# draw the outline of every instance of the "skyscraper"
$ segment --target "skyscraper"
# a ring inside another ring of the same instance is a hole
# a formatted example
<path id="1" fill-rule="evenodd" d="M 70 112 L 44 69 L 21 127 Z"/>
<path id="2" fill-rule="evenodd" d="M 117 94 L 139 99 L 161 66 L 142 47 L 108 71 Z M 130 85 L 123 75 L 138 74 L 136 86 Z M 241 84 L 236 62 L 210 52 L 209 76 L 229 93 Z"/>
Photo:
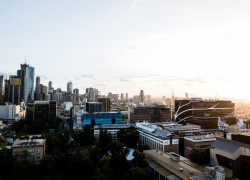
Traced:
<path id="1" fill-rule="evenodd" d="M 128 99 L 128 93 L 126 93 L 126 99 Z"/>
<path id="2" fill-rule="evenodd" d="M 78 90 L 77 88 L 73 90 L 73 93 L 77 95 L 78 97 L 79 93 L 79 88 Z"/>
<path id="3" fill-rule="evenodd" d="M 2 74 L 2 76 L 0 76 L 0 105 L 3 105 L 5 102 L 5 78 Z"/>
<path id="4" fill-rule="evenodd" d="M 96 89 L 91 87 L 86 89 L 87 97 L 88 102 L 97 102 L 98 94 L 98 89 Z"/>
<path id="5" fill-rule="evenodd" d="M 40 83 L 40 76 L 37 76 L 36 79 L 36 88 Z"/>
<path id="6" fill-rule="evenodd" d="M 101 102 L 103 105 L 103 112 L 109 112 L 110 110 L 111 105 L 111 101 L 110 98 L 106 97 L 102 97 L 104 98 L 98 98 L 98 102 Z"/>
<path id="7" fill-rule="evenodd" d="M 36 97 L 37 95 L 36 100 L 46 100 L 46 96 L 48 95 L 48 90 L 47 86 L 45 86 L 41 84 L 39 84 L 36 89 Z"/>
<path id="8" fill-rule="evenodd" d="M 5 95 L 5 79 L 6 79 L 3 75 L 1 76 L 0 77 L 0 95 Z"/>
<path id="9" fill-rule="evenodd" d="M 142 89 L 140 92 L 139 99 L 139 103 L 143 103 L 144 101 L 144 91 Z"/>
<path id="10" fill-rule="evenodd" d="M 52 81 L 49 81 L 48 86 L 48 90 L 53 90 L 54 89 L 53 86 Z"/>
<path id="11" fill-rule="evenodd" d="M 13 104 L 20 105 L 21 97 L 21 78 L 20 78 L 16 76 L 10 76 L 9 79 L 9 101 Z"/>
<path id="12" fill-rule="evenodd" d="M 21 69 L 22 70 L 18 71 L 18 74 L 21 79 L 21 99 L 23 99 L 25 103 L 26 103 L 31 100 L 34 100 L 34 71 L 35 71 L 34 67 L 32 67 L 25 63 L 26 64 L 21 64 Z"/>
<path id="13" fill-rule="evenodd" d="M 124 99 L 124 95 L 125 94 L 121 93 L 121 100 Z"/>
<path id="14" fill-rule="evenodd" d="M 67 84 L 67 93 L 72 94 L 73 88 L 72 82 L 70 80 Z"/>

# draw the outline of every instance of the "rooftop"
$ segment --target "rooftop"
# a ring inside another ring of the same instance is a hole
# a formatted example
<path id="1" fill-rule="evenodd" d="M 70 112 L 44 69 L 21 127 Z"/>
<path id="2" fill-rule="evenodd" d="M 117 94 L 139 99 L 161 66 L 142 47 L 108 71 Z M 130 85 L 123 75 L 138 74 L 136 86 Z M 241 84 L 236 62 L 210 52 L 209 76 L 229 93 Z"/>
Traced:
<path id="1" fill-rule="evenodd" d="M 18 147 L 22 146 L 20 147 L 25 146 L 25 147 L 28 146 L 33 146 L 44 145 L 46 141 L 46 139 L 30 139 L 32 140 L 28 139 L 30 140 L 16 140 L 12 146 L 13 147 Z"/>
<path id="2" fill-rule="evenodd" d="M 34 104 L 49 104 L 49 101 L 34 101 Z"/>
<path id="3" fill-rule="evenodd" d="M 184 139 L 194 142 L 198 142 L 211 141 L 215 141 L 216 139 L 216 135 L 201 135 L 199 136 L 194 136 L 188 137 L 184 137 Z"/>
<path id="4" fill-rule="evenodd" d="M 217 148 L 228 152 L 233 153 L 239 149 L 240 147 L 244 147 L 245 148 L 250 149 L 250 145 L 243 143 L 235 141 L 222 138 L 216 138 L 216 141 L 213 143 L 212 143 L 211 147 L 213 148 Z"/>
<path id="5" fill-rule="evenodd" d="M 133 108 L 138 109 L 148 109 L 159 108 L 170 109 L 170 108 L 163 105 L 151 105 L 149 106 L 137 106 Z"/>
<path id="6" fill-rule="evenodd" d="M 203 172 L 181 161 L 176 161 L 172 160 L 168 154 L 160 152 L 159 150 L 158 152 L 155 150 L 147 150 L 143 152 L 145 153 L 147 158 L 149 158 L 153 160 L 159 164 L 166 169 L 170 171 L 178 176 L 183 179 L 199 179 L 203 180 L 210 179 L 204 175 Z M 184 169 L 182 170 L 184 171 L 180 172 L 180 168 Z"/>
<path id="7" fill-rule="evenodd" d="M 136 128 L 137 126 L 138 130 L 140 130 L 153 136 L 161 139 L 168 139 L 171 134 L 171 133 L 165 130 L 163 130 L 148 123 L 136 123 Z"/>
<path id="8" fill-rule="evenodd" d="M 86 102 L 89 104 L 103 104 L 100 102 Z"/>
<path id="9" fill-rule="evenodd" d="M 117 129 L 128 128 L 132 126 L 135 127 L 135 125 L 133 124 L 104 124 L 100 125 L 95 125 L 94 128 L 95 129 L 101 128 L 106 129 Z"/>

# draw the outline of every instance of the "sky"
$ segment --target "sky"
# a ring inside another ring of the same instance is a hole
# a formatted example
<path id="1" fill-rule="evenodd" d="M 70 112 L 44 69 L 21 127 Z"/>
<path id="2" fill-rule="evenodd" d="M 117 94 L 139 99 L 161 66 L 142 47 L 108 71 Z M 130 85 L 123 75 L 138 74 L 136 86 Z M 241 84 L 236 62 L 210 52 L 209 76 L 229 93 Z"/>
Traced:
<path id="1" fill-rule="evenodd" d="M 26 62 L 31 66 L 35 67 L 35 75 L 41 77 L 41 83 L 46 85 L 51 80 L 55 88 L 61 88 L 65 91 L 68 80 L 73 82 L 73 88 L 79 88 L 80 93 L 84 93 L 87 87 L 95 87 L 105 95 L 109 92 L 116 93 L 124 93 L 128 92 L 129 96 L 138 95 L 142 88 L 145 94 L 155 97 L 170 96 L 173 89 L 175 96 L 184 96 L 186 92 L 197 97 L 229 97 L 250 99 L 250 80 L 249 76 L 250 54 L 250 0 L 244 0 L 114 0 L 11 0 L 0 0 L 0 71 L 8 75 L 16 74 L 16 70 L 20 68 L 20 64 Z"/>

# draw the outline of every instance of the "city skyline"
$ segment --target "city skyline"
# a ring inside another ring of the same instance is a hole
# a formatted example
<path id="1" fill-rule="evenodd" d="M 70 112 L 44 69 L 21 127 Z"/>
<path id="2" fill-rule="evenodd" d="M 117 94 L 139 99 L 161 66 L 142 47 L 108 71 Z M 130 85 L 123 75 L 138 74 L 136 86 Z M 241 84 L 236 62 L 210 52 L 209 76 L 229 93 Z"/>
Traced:
<path id="1" fill-rule="evenodd" d="M 128 92 L 129 96 L 134 95 L 139 95 L 140 90 L 144 90 L 145 94 L 150 94 L 154 97 L 171 96 L 172 88 L 176 96 L 184 96 L 187 91 L 199 97 L 221 97 L 244 98 L 249 100 L 250 81 L 246 74 L 249 67 L 248 61 L 250 57 L 248 52 L 250 36 L 249 34 L 250 24 L 248 20 L 250 3 L 249 1 L 214 1 L 166 1 L 135 0 L 102 2 L 82 1 L 69 2 L 60 0 L 51 2 L 47 1 L 36 2 L 26 1 L 1 2 L 0 11 L 0 22 L 2 26 L 0 33 L 0 58 L 2 63 L 0 71 L 6 71 L 7 75 L 15 75 L 21 64 L 26 60 L 28 64 L 35 68 L 35 76 L 41 76 L 41 83 L 47 86 L 49 81 L 53 81 L 53 86 L 65 90 L 69 81 L 73 82 L 73 88 L 79 88 L 82 95 L 87 87 L 97 88 L 106 96 L 108 92 L 117 93 Z"/>

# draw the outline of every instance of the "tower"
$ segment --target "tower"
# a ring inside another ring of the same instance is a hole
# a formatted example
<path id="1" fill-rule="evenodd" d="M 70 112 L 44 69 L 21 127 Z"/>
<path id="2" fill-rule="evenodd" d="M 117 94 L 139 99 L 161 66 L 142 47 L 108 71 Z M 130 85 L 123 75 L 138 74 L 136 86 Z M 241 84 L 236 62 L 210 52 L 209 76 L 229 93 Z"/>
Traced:
<path id="1" fill-rule="evenodd" d="M 67 84 L 67 93 L 72 94 L 73 89 L 73 85 L 71 81 L 70 80 Z"/>
<path id="2" fill-rule="evenodd" d="M 26 64 L 21 64 L 21 69 L 22 70 L 18 71 L 18 75 L 21 79 L 21 99 L 23 99 L 25 103 L 26 103 L 31 100 L 34 100 L 34 71 L 35 71 L 34 67 L 32 67 L 25 63 Z"/>
<path id="3" fill-rule="evenodd" d="M 144 91 L 142 89 L 140 92 L 139 99 L 139 103 L 143 103 L 144 101 Z"/>
<path id="4" fill-rule="evenodd" d="M 36 79 L 36 88 L 40 83 L 40 76 L 37 76 Z"/>
<path id="5" fill-rule="evenodd" d="M 48 86 L 48 90 L 53 90 L 53 88 L 54 90 L 53 85 L 52 81 L 49 81 Z"/>

